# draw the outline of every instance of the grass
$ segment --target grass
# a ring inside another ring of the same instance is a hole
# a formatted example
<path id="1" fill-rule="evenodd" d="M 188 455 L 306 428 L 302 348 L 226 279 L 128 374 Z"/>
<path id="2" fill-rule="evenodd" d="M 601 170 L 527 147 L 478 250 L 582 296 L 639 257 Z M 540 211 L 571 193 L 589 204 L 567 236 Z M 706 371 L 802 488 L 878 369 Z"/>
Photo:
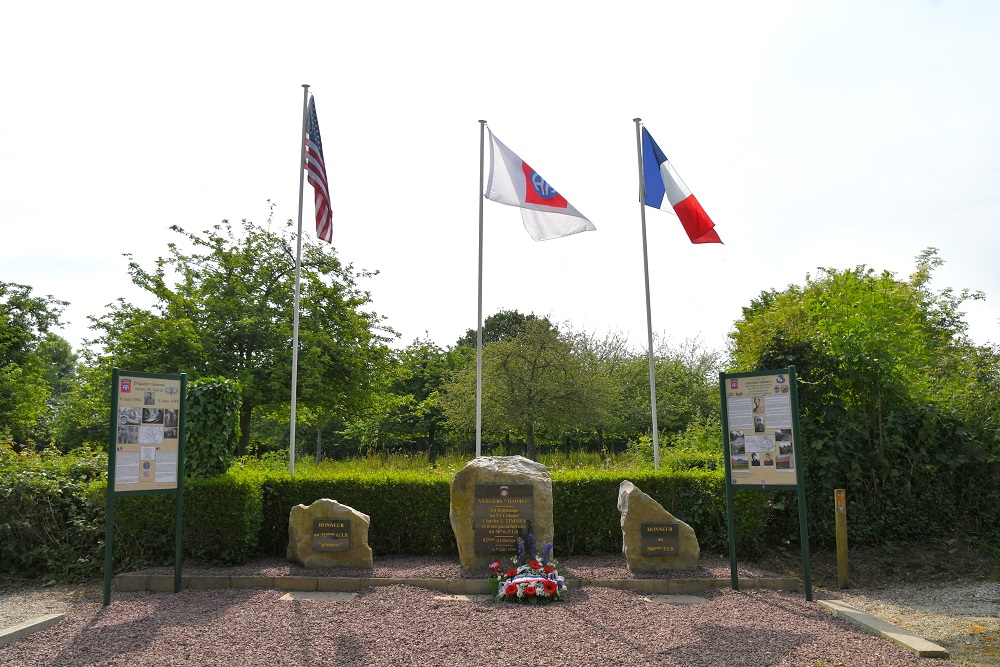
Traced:
<path id="1" fill-rule="evenodd" d="M 448 453 L 439 455 L 434 465 L 430 464 L 426 454 L 369 454 L 341 460 L 327 459 L 318 464 L 310 456 L 296 460 L 296 475 L 327 471 L 339 473 L 369 473 L 374 470 L 386 470 L 418 472 L 449 480 L 471 460 L 469 456 L 458 453 Z M 613 455 L 605 453 L 573 451 L 569 452 L 556 451 L 539 454 L 538 460 L 552 472 L 567 470 L 652 470 L 652 460 L 646 461 L 634 452 L 627 452 Z M 269 454 L 260 458 L 245 457 L 235 462 L 238 467 L 278 472 L 288 469 L 287 456 Z"/>

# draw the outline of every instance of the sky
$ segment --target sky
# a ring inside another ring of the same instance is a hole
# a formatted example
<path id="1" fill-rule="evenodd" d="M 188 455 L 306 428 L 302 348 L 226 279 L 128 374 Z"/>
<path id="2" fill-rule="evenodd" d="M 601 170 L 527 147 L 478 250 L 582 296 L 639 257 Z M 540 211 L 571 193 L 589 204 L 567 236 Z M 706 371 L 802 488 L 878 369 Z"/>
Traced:
<path id="1" fill-rule="evenodd" d="M 424 336 L 445 348 L 477 324 L 480 120 L 596 225 L 596 231 L 538 243 L 528 237 L 516 208 L 484 201 L 483 317 L 505 308 L 534 313 L 600 337 L 616 332 L 642 350 L 647 333 L 635 123 L 638 116 L 713 220 L 724 245 L 690 245 L 676 217 L 653 208 L 646 211 L 652 331 L 674 346 L 695 338 L 707 349 L 722 349 L 742 309 L 763 291 L 802 283 L 820 267 L 847 269 L 862 264 L 907 278 L 923 248 L 935 247 L 944 261 L 931 287 L 982 290 L 987 299 L 966 304 L 969 333 L 977 343 L 1000 342 L 1000 228 L 1000 4 L 990 0 L 868 0 L 744 2 L 619 2 L 595 6 L 576 2 L 190 3 L 17 3 L 5 9 L 0 37 L 0 278 L 67 302 L 61 334 L 76 348 L 95 335 L 88 322 L 118 298 L 148 308 L 151 298 L 128 281 L 126 252 L 147 268 L 183 238 L 168 227 L 200 232 L 225 219 L 277 224 L 297 217 L 303 83 L 315 96 L 332 195 L 334 250 L 343 262 L 378 274 L 360 282 L 402 346 Z M 307 234 L 315 234 L 312 189 L 306 184 L 303 222 Z"/>

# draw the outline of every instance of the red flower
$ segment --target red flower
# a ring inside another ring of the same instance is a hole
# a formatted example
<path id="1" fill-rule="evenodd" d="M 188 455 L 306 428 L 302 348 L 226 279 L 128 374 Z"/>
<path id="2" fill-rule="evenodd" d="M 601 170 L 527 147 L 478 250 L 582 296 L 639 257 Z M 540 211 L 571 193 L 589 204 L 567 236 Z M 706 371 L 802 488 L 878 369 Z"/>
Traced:
<path id="1" fill-rule="evenodd" d="M 541 569 L 541 565 L 538 561 L 534 560 L 531 560 L 528 564 L 530 568 L 537 569 Z"/>
<path id="2" fill-rule="evenodd" d="M 515 569 L 511 569 L 506 572 L 506 577 L 511 578 L 517 575 L 517 570 Z"/>
<path id="3" fill-rule="evenodd" d="M 546 593 L 550 595 L 556 593 L 558 587 L 556 583 L 550 580 L 543 581 L 543 588 Z"/>
<path id="4" fill-rule="evenodd" d="M 554 567 L 550 565 L 547 565 L 543 568 L 546 573 L 550 573 L 555 571 L 555 567 Z"/>
<path id="5" fill-rule="evenodd" d="M 510 583 L 505 587 L 504 592 L 506 596 L 515 596 L 518 590 L 517 585 L 512 583 Z"/>
<path id="6" fill-rule="evenodd" d="M 530 585 L 525 588 L 525 595 L 527 595 L 532 596 L 536 594 L 536 590 L 534 586 Z"/>

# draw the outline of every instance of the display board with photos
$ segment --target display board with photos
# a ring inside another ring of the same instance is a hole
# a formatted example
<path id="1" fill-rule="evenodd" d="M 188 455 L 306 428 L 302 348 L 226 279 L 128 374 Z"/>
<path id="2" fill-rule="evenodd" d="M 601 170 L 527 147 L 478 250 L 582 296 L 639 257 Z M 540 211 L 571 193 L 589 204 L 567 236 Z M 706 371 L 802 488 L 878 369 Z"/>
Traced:
<path id="1" fill-rule="evenodd" d="M 797 485 L 796 444 L 795 432 L 797 408 L 795 404 L 794 378 L 783 372 L 722 377 L 723 384 L 727 467 L 731 484 L 738 486 L 772 487 Z"/>
<path id="2" fill-rule="evenodd" d="M 181 467 L 180 454 L 180 436 L 184 387 L 181 376 L 173 376 L 120 372 L 113 389 L 114 447 L 112 452 L 113 466 L 109 471 L 109 483 L 115 493 L 176 490 Z"/>

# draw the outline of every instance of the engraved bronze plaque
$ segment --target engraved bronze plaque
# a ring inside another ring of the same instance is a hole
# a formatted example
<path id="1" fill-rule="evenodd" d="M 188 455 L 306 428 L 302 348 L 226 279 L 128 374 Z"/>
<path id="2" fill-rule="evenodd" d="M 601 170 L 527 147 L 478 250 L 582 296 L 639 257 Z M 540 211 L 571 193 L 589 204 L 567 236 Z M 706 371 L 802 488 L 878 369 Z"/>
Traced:
<path id="1" fill-rule="evenodd" d="M 641 523 L 640 528 L 640 541 L 641 555 L 645 557 L 666 556 L 674 556 L 679 554 L 680 543 L 679 524 L 675 522 L 667 522 L 663 523 Z"/>
<path id="2" fill-rule="evenodd" d="M 516 553 L 518 537 L 525 540 L 531 531 L 534 517 L 533 486 L 529 484 L 477 484 L 473 519 L 475 544 L 474 553 L 478 555 L 487 555 L 512 556 Z"/>
<path id="3" fill-rule="evenodd" d="M 326 551 L 331 552 L 348 551 L 350 547 L 350 519 L 313 519 L 312 547 L 313 551 Z"/>

